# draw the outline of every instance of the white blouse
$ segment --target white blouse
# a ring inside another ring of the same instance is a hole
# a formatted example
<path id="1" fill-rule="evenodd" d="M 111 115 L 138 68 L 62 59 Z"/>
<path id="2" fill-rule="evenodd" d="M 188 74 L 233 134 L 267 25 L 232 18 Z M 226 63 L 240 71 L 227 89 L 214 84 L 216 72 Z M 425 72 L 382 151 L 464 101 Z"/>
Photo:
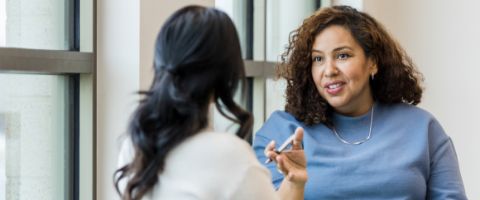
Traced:
<path id="1" fill-rule="evenodd" d="M 206 199 L 210 200 L 217 199 L 279 199 L 272 185 L 270 172 L 258 162 L 251 147 L 247 143 L 236 136 L 228 133 L 221 133 L 210 131 L 204 131 L 186 140 L 172 150 L 167 157 L 166 161 L 165 170 L 159 176 L 159 180 L 150 193 L 146 195 L 143 199 L 147 200 L 166 199 Z M 119 167 L 122 167 L 133 159 L 134 152 L 130 140 L 127 139 L 123 144 L 119 157 Z M 125 180 L 120 185 L 121 189 L 125 187 Z"/>

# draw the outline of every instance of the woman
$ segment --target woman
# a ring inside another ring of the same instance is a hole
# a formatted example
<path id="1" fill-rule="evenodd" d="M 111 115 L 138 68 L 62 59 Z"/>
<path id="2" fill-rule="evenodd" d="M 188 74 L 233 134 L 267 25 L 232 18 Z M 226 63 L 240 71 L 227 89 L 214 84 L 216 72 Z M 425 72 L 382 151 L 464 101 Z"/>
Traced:
<path id="1" fill-rule="evenodd" d="M 281 141 L 288 137 L 297 126 L 304 127 L 304 151 L 308 161 L 307 168 L 309 180 L 305 187 L 305 199 L 466 199 L 457 159 L 452 141 L 445 133 L 437 120 L 428 112 L 415 106 L 420 102 L 422 94 L 421 75 L 416 69 L 408 56 L 377 21 L 367 14 L 346 6 L 336 6 L 320 10 L 305 20 L 301 26 L 291 34 L 289 46 L 282 57 L 283 61 L 280 70 L 280 76 L 286 79 L 287 83 L 285 111 L 275 111 L 255 136 L 254 147 L 258 159 L 262 160 L 278 155 L 268 143 L 272 140 Z M 283 178 L 276 168 L 275 164 L 266 164 L 272 173 L 274 185 L 279 185 Z"/>
<path id="2" fill-rule="evenodd" d="M 239 41 L 233 23 L 226 14 L 215 9 L 196 6 L 188 6 L 177 11 L 166 21 L 157 38 L 154 63 L 155 75 L 153 83 L 131 118 L 128 131 L 129 138 L 123 145 L 119 158 L 120 167 L 115 174 L 115 185 L 122 199 L 126 200 L 151 199 L 276 199 L 280 197 L 284 199 L 303 199 L 303 190 L 306 180 L 306 162 L 301 151 L 302 131 L 296 134 L 292 151 L 277 157 L 275 161 L 283 166 L 285 160 L 293 155 L 301 167 L 286 172 L 285 185 L 276 194 L 271 184 L 269 172 L 256 160 L 253 152 L 247 143 L 234 135 L 216 132 L 209 125 L 209 106 L 214 103 L 217 109 L 226 117 L 240 125 L 236 135 L 243 138 L 251 131 L 252 117 L 234 102 L 233 97 L 239 80 L 243 81 L 245 75 L 243 61 L 241 57 Z"/>

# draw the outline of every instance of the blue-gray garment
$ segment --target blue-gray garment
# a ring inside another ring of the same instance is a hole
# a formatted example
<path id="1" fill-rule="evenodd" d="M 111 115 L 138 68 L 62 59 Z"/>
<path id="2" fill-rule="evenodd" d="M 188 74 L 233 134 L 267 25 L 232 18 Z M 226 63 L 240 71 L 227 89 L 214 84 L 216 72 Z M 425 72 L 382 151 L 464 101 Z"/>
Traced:
<path id="1" fill-rule="evenodd" d="M 436 119 L 428 112 L 417 107 L 406 104 L 398 104 L 388 105 L 376 103 L 374 107 L 373 123 L 370 140 L 360 145 L 351 145 L 342 143 L 329 128 L 322 124 L 311 126 L 306 126 L 297 120 L 289 113 L 282 111 L 277 111 L 273 113 L 263 126 L 256 134 L 253 145 L 257 157 L 262 164 L 265 160 L 264 148 L 271 140 L 275 140 L 278 146 L 293 133 L 298 125 L 305 129 L 303 143 L 307 160 L 308 179 L 305 190 L 305 199 L 363 199 L 368 200 L 383 199 L 410 199 L 414 200 L 425 199 L 445 200 L 450 199 L 461 200 L 466 199 L 455 150 L 452 142 Z M 333 121 L 337 131 L 345 140 L 353 142 L 361 140 L 367 137 L 370 125 L 370 112 L 362 116 L 351 117 L 334 114 Z M 274 186 L 278 187 L 283 179 L 273 162 L 265 165 L 271 172 Z"/>

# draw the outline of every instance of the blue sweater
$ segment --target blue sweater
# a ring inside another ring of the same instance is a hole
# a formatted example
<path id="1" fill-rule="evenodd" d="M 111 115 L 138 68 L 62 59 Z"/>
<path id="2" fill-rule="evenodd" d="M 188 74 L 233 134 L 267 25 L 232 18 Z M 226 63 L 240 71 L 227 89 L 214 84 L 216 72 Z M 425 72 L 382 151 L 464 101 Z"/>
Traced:
<path id="1" fill-rule="evenodd" d="M 386 105 L 375 103 L 371 139 L 360 145 L 351 145 L 342 143 L 329 128 L 322 124 L 311 126 L 307 126 L 297 120 L 289 113 L 282 111 L 274 112 L 255 136 L 253 146 L 257 157 L 262 164 L 265 160 L 264 147 L 272 140 L 281 143 L 292 134 L 298 125 L 305 129 L 303 143 L 307 160 L 307 169 L 309 178 L 305 190 L 305 199 L 363 199 L 368 200 L 383 199 L 410 199 L 415 200 L 426 199 L 445 200 L 450 199 L 461 200 L 466 199 L 455 150 L 452 141 L 445 133 L 438 121 L 429 113 L 417 107 L 405 104 Z M 333 121 L 338 133 L 347 141 L 359 141 L 368 136 L 370 122 L 370 113 L 357 117 L 351 117 L 334 114 Z M 271 172 L 274 186 L 278 187 L 283 179 L 273 162 L 265 165 Z"/>

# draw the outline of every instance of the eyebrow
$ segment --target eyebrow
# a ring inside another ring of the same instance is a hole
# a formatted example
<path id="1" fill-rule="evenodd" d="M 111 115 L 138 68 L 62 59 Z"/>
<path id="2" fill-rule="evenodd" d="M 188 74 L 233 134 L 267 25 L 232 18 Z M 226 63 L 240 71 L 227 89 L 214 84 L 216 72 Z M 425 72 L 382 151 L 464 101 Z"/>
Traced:
<path id="1" fill-rule="evenodd" d="M 341 51 L 342 50 L 346 49 L 353 50 L 353 49 L 347 46 L 340 46 L 342 47 L 338 47 L 333 50 L 333 52 Z M 312 52 L 316 52 L 321 53 L 322 51 L 316 49 L 312 49 Z"/>

